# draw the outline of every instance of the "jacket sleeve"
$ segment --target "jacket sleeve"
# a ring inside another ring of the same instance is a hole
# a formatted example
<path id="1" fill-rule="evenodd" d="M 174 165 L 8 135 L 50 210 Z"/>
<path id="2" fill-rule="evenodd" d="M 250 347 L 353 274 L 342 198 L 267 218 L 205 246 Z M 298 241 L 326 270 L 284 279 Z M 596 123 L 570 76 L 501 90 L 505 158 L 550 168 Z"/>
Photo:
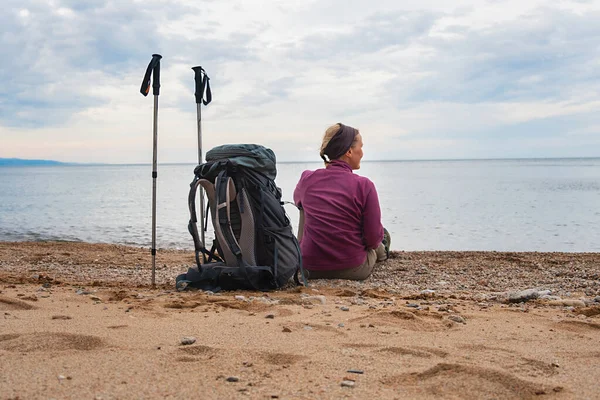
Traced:
<path id="1" fill-rule="evenodd" d="M 302 183 L 307 171 L 304 171 L 301 176 L 298 183 L 297 184 L 293 194 L 294 202 L 297 207 L 301 207 L 302 200 L 304 191 Z"/>
<path id="2" fill-rule="evenodd" d="M 366 198 L 363 216 L 363 235 L 367 249 L 376 249 L 383 240 L 384 234 L 383 226 L 381 222 L 381 211 L 377 192 L 373 183 L 369 181 L 368 189 L 366 191 Z"/>

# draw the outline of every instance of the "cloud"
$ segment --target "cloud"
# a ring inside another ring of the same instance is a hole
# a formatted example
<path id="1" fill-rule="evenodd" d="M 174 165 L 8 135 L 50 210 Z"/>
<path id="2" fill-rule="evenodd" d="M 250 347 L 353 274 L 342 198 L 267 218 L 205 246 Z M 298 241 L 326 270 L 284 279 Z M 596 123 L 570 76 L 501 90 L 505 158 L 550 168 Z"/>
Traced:
<path id="1" fill-rule="evenodd" d="M 230 46 L 225 41 L 202 39 L 191 41 L 181 37 L 171 38 L 168 34 L 160 35 L 161 22 L 188 14 L 196 9 L 180 4 L 171 4 L 166 8 L 162 2 L 148 1 L 144 3 L 99 1 L 81 3 L 76 1 L 48 2 L 25 2 L 9 1 L 7 13 L 3 13 L 0 20 L 7 33 L 2 36 L 1 43 L 5 50 L 7 62 L 0 73 L 6 83 L 0 90 L 4 102 L 0 116 L 4 125 L 31 128 L 62 123 L 79 110 L 104 104 L 108 100 L 97 94 L 95 89 L 108 81 L 114 81 L 138 71 L 140 84 L 144 68 L 153 53 L 176 49 L 184 55 L 181 59 L 188 60 L 201 51 L 205 61 L 216 58 L 229 59 L 234 54 L 240 54 L 240 45 Z M 242 38 L 238 34 L 230 43 L 238 43 Z"/>
<path id="2" fill-rule="evenodd" d="M 323 29 L 319 32 L 308 35 L 295 45 L 291 45 L 290 55 L 296 58 L 308 60 L 328 60 L 332 68 L 341 68 L 347 70 L 352 68 L 348 61 L 352 60 L 357 56 L 368 57 L 386 48 L 404 47 L 421 37 L 426 36 L 440 14 L 432 12 L 409 12 L 397 11 L 390 13 L 376 12 L 368 16 L 362 21 L 352 24 L 347 24 L 333 28 Z"/>
<path id="3" fill-rule="evenodd" d="M 575 90 L 592 84 L 597 86 L 600 75 L 597 68 L 600 51 L 594 44 L 600 39 L 599 12 L 580 14 L 543 7 L 507 23 L 498 24 L 481 30 L 451 27 L 451 31 L 458 35 L 445 38 L 425 38 L 421 44 L 431 49 L 430 54 L 419 67 L 427 73 L 404 99 L 416 102 L 434 100 L 472 103 L 522 100 L 559 100 L 572 95 Z"/>
<path id="4" fill-rule="evenodd" d="M 3 13 L 0 21 L 7 33 L 2 36 L 1 42 L 6 54 L 6 61 L 1 72 L 5 84 L 0 90 L 5 100 L 0 117 L 4 125 L 36 128 L 43 125 L 60 123 L 82 108 L 97 106 L 103 100 L 94 95 L 93 88 L 108 77 L 121 77 L 141 55 L 144 47 L 152 47 L 155 40 L 151 35 L 143 34 L 148 31 L 147 26 L 135 23 L 136 11 L 134 7 L 114 9 L 105 3 L 96 2 L 88 4 L 85 8 L 70 8 L 62 4 L 53 3 L 8 1 L 8 12 Z"/>
<path id="5" fill-rule="evenodd" d="M 367 7 L 357 0 L 282 1 L 265 3 L 258 1 L 139 1 L 24 1 L 8 0 L 0 19 L 4 29 L 0 39 L 6 60 L 0 67 L 0 133 L 3 139 L 2 156 L 54 157 L 64 161 L 83 160 L 77 148 L 99 162 L 147 162 L 153 102 L 138 94 L 142 76 L 152 53 L 161 53 L 160 152 L 163 161 L 190 162 L 195 160 L 196 113 L 192 66 L 202 65 L 210 75 L 214 101 L 202 113 L 206 147 L 223 143 L 258 142 L 273 147 L 281 159 L 318 160 L 317 148 L 325 127 L 339 121 L 361 128 L 368 146 L 367 158 L 467 157 L 515 153 L 519 142 L 536 143 L 541 156 L 546 151 L 556 155 L 560 146 L 549 148 L 545 143 L 564 143 L 564 154 L 591 154 L 589 149 L 565 138 L 575 138 L 593 145 L 593 135 L 584 135 L 586 124 L 597 127 L 600 55 L 600 8 L 596 2 L 565 1 L 551 5 L 541 0 L 492 2 L 480 0 L 377 1 Z"/>

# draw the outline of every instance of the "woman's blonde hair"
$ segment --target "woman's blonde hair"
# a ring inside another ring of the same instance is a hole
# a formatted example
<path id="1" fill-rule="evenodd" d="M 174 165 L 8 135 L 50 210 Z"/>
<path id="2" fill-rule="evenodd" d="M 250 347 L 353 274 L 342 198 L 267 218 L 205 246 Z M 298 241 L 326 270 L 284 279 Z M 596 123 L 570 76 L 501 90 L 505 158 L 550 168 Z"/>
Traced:
<path id="1" fill-rule="evenodd" d="M 325 161 L 325 165 L 329 164 L 332 160 L 327 161 L 325 157 L 325 150 L 327 146 L 335 134 L 339 131 L 341 127 L 340 122 L 327 128 L 323 137 L 321 146 L 320 151 L 320 157 Z M 351 147 L 355 146 L 357 142 L 357 139 L 359 132 L 357 128 L 356 134 L 352 143 Z"/>

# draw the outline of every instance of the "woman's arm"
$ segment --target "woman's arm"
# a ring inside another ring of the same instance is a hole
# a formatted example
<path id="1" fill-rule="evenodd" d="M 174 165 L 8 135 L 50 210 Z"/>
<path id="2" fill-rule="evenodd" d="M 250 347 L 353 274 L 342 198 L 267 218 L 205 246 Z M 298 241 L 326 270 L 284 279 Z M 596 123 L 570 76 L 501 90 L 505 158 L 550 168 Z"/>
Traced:
<path id="1" fill-rule="evenodd" d="M 366 200 L 363 215 L 363 235 L 367 249 L 375 249 L 379 246 L 383 239 L 384 234 L 383 227 L 381 223 L 381 211 L 377 192 L 373 183 L 369 181 L 371 188 L 367 192 Z"/>

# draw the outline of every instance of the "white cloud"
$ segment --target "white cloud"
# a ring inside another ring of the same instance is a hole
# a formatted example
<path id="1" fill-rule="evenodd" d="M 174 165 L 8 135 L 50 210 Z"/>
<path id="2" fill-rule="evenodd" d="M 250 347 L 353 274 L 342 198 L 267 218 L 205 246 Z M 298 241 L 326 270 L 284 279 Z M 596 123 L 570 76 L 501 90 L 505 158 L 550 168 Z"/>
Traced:
<path id="1" fill-rule="evenodd" d="M 600 55 L 600 4 L 596 2 L 492 1 L 375 1 L 366 6 L 356 0 L 260 2 L 256 1 L 165 2 L 157 1 L 60 1 L 46 2 L 9 0 L 0 22 L 6 28 L 0 40 L 7 57 L 0 69 L 0 77 L 6 84 L 0 88 L 0 157 L 53 158 L 66 161 L 151 162 L 152 100 L 139 95 L 141 79 L 152 53 L 163 54 L 159 106 L 159 162 L 196 162 L 196 115 L 192 66 L 203 65 L 211 78 L 214 102 L 203 109 L 205 149 L 221 143 L 258 142 L 273 147 L 281 160 L 318 160 L 318 145 L 325 127 L 340 120 L 361 129 L 369 146 L 366 158 L 438 158 L 512 156 L 520 140 L 538 156 L 546 156 L 550 143 L 562 143 L 564 153 L 588 155 L 590 150 L 571 140 L 588 125 L 597 126 Z M 553 146 L 550 153 L 560 155 L 560 146 Z M 533 131 L 543 126 L 549 133 Z M 501 132 L 510 132 L 510 141 Z"/>

